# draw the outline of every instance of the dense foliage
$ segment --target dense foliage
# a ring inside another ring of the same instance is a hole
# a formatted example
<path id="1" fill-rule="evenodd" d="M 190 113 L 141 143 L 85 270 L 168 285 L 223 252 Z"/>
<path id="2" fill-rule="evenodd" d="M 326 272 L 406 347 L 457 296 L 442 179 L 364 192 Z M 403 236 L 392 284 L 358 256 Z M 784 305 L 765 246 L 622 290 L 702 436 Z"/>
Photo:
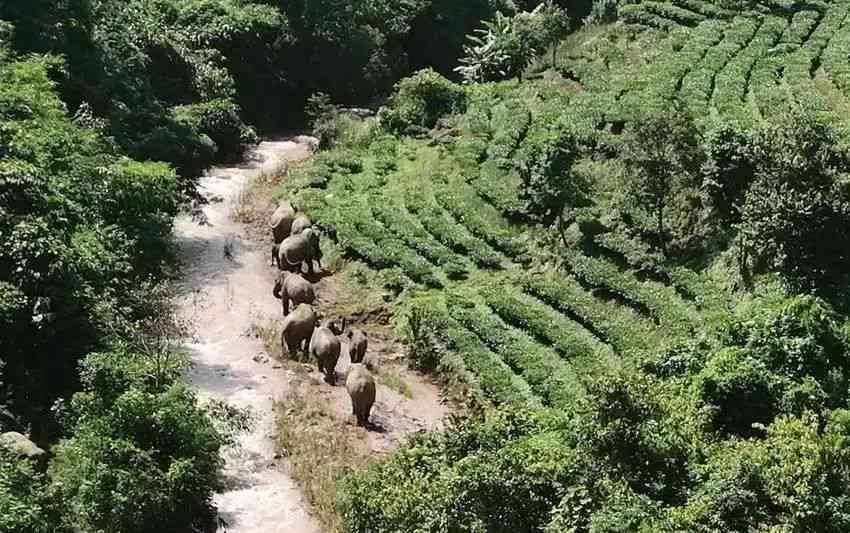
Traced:
<path id="1" fill-rule="evenodd" d="M 325 151 L 294 172 L 283 188 L 347 258 L 365 263 L 397 297 L 399 328 L 411 344 L 411 363 L 463 389 L 475 414 L 442 432 L 418 436 L 392 455 L 346 477 L 339 501 L 348 531 L 514 531 L 518 532 L 845 531 L 850 527 L 850 335 L 846 300 L 850 269 L 847 112 L 850 90 L 848 2 L 597 1 L 590 4 L 501 0 L 76 0 L 0 1 L 0 429 L 27 431 L 51 452 L 47 460 L 21 459 L 0 446 L 0 531 L 148 532 L 152 516 L 166 532 L 207 529 L 222 439 L 179 377 L 181 364 L 168 340 L 182 332 L 168 320 L 168 293 L 158 284 L 169 271 L 171 220 L 197 177 L 214 161 L 239 158 L 263 130 L 309 121 Z M 389 94 L 376 118 L 361 121 L 333 104 L 376 104 Z M 589 13 L 591 21 L 613 23 L 566 33 Z"/>
<path id="2" fill-rule="evenodd" d="M 643 3 L 620 6 L 623 17 L 643 24 L 588 28 L 566 39 L 554 73 L 547 58 L 538 58 L 527 72 L 533 79 L 455 86 L 430 71 L 402 81 L 377 120 L 347 123 L 335 149 L 324 153 L 286 185 L 350 258 L 365 262 L 398 297 L 400 331 L 410 340 L 412 364 L 466 388 L 474 414 L 444 432 L 417 437 L 391 456 L 349 476 L 339 493 L 347 531 L 544 531 L 548 532 L 691 531 L 841 531 L 849 517 L 847 428 L 850 342 L 846 314 L 847 260 L 846 131 L 838 65 L 809 57 L 818 85 L 792 95 L 764 88 L 768 61 L 785 84 L 801 83 L 790 64 L 797 48 L 771 48 L 775 42 L 812 39 L 847 12 L 845 3 L 783 6 L 762 4 L 735 16 L 726 7 L 705 2 Z M 464 106 L 438 105 L 449 93 Z M 834 81 L 828 101 L 816 99 Z M 825 55 L 834 42 L 818 44 Z"/>

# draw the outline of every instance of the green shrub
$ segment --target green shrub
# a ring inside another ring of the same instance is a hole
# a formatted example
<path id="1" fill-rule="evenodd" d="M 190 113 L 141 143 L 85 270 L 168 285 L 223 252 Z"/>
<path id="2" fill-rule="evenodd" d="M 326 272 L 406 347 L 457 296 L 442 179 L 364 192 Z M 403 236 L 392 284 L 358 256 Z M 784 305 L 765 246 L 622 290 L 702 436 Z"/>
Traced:
<path id="1" fill-rule="evenodd" d="M 466 106 L 466 95 L 463 88 L 453 83 L 431 69 L 425 69 L 398 83 L 393 96 L 387 106 L 381 110 L 379 115 L 382 125 L 391 131 L 403 131 L 412 126 L 432 129 L 440 118 L 455 113 L 462 113 Z"/>
<path id="2" fill-rule="evenodd" d="M 241 120 L 239 106 L 231 100 L 218 99 L 210 101 L 175 108 L 173 112 L 179 121 L 189 124 L 200 133 L 209 137 L 216 145 L 216 155 L 218 159 L 231 161 L 239 158 L 249 146 L 256 143 L 258 139 L 256 132 Z"/>
<path id="3" fill-rule="evenodd" d="M 767 368 L 759 361 L 750 357 L 746 351 L 738 349 L 727 349 L 710 358 L 705 368 L 696 379 L 699 394 L 701 399 L 711 411 L 712 423 L 718 430 L 730 435 L 751 436 L 760 432 L 753 424 L 768 425 L 777 413 L 775 385 Z"/>
<path id="4" fill-rule="evenodd" d="M 84 391 L 74 395 L 64 415 L 71 436 L 57 444 L 49 472 L 52 484 L 64 508 L 62 520 L 71 530 L 85 532 L 113 531 L 117 533 L 150 531 L 149 518 L 155 514 L 159 531 L 174 532 L 206 527 L 211 517 L 210 501 L 213 491 L 219 487 L 218 470 L 221 465 L 219 449 L 223 441 L 205 414 L 198 406 L 195 396 L 180 384 L 175 384 L 173 370 L 157 380 L 145 371 L 151 364 L 133 365 L 131 354 L 114 354 L 92 357 L 86 361 Z M 104 387 L 102 395 L 95 387 Z"/>
<path id="5" fill-rule="evenodd" d="M 0 446 L 0 531 L 7 533 L 49 533 L 57 531 L 56 517 L 51 513 L 44 477 L 37 469 L 35 464 L 30 460 L 18 457 L 4 446 Z"/>

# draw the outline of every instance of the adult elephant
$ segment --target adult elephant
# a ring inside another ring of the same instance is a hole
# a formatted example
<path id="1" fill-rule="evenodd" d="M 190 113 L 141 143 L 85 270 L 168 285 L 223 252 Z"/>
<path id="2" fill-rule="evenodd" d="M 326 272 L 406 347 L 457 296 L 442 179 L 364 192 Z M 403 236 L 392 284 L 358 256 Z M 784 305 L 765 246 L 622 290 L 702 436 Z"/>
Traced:
<path id="1" fill-rule="evenodd" d="M 273 296 L 282 300 L 283 316 L 289 315 L 290 302 L 294 308 L 301 304 L 307 304 L 312 305 L 315 301 L 315 293 L 312 284 L 307 280 L 303 278 L 300 274 L 281 271 L 278 276 L 273 289 Z"/>
<path id="2" fill-rule="evenodd" d="M 320 271 L 322 267 L 321 263 L 322 253 L 320 247 L 319 234 L 312 228 L 307 228 L 301 234 L 288 236 L 278 247 L 277 252 L 277 264 L 279 269 L 299 273 L 301 272 L 303 263 L 306 262 L 310 275 L 314 272 L 313 260 L 317 261 Z"/>
<path id="3" fill-rule="evenodd" d="M 298 352 L 307 353 L 310 341 L 313 335 L 318 321 L 316 313 L 310 305 L 305 304 L 301 304 L 291 313 L 286 316 L 283 322 L 281 337 L 281 343 L 283 351 L 291 356 L 295 356 Z"/>
<path id="4" fill-rule="evenodd" d="M 365 332 L 361 330 L 349 329 L 347 333 L 349 353 L 350 360 L 352 364 L 363 363 L 367 351 L 368 339 Z"/>
<path id="5" fill-rule="evenodd" d="M 345 327 L 345 321 L 343 320 L 342 327 L 337 327 L 333 320 L 327 320 L 320 327 L 316 328 L 310 341 L 309 349 L 310 355 L 316 359 L 318 364 L 318 369 L 325 375 L 325 379 L 329 384 L 334 385 L 336 380 L 336 375 L 335 368 L 339 358 L 341 350 L 341 344 L 339 336 Z"/>
<path id="6" fill-rule="evenodd" d="M 288 201 L 283 201 L 278 207 L 271 217 L 269 223 L 270 227 L 272 231 L 275 244 L 280 244 L 290 235 L 293 222 L 296 217 L 296 208 Z"/>
<path id="7" fill-rule="evenodd" d="M 359 426 L 368 426 L 370 413 L 376 397 L 376 387 L 374 379 L 370 372 L 361 364 L 351 364 L 346 380 L 346 388 L 352 403 L 352 410 L 357 420 Z"/>

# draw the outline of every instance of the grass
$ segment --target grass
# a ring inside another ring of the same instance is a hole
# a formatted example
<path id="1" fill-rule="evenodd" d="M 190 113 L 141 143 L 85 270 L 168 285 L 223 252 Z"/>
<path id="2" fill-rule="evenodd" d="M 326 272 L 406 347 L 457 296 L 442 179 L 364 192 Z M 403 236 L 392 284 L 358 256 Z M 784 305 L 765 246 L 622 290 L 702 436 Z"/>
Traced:
<path id="1" fill-rule="evenodd" d="M 345 426 L 345 421 L 338 419 L 324 399 L 309 388 L 306 376 L 294 365 L 297 377 L 276 404 L 278 419 L 278 449 L 291 465 L 291 475 L 303 491 L 324 531 L 334 533 L 342 530 L 342 518 L 337 509 L 337 496 L 341 479 L 349 472 L 363 467 L 369 460 L 357 438 Z"/>
<path id="2" fill-rule="evenodd" d="M 396 371 L 382 369 L 378 374 L 378 379 L 381 384 L 396 392 L 404 397 L 408 399 L 413 399 L 414 395 L 412 390 L 408 383 L 404 381 L 400 374 Z"/>
<path id="3" fill-rule="evenodd" d="M 283 359 L 283 354 L 280 337 L 279 321 L 255 317 L 247 333 L 247 334 L 260 340 L 267 354 L 271 357 L 278 360 Z"/>

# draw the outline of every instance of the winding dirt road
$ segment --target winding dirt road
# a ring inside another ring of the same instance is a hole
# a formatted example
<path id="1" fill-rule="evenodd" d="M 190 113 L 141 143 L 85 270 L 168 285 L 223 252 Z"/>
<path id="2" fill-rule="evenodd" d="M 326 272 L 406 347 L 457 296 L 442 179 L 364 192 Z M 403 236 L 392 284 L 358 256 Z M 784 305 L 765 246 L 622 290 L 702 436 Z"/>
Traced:
<path id="1" fill-rule="evenodd" d="M 184 214 L 175 223 L 175 233 L 183 267 L 180 306 L 182 313 L 193 320 L 195 337 L 185 346 L 191 355 L 192 367 L 186 377 L 201 397 L 221 400 L 235 406 L 249 408 L 256 420 L 251 429 L 239 436 L 239 443 L 225 452 L 225 490 L 215 497 L 221 521 L 220 531 L 231 533 L 316 533 L 320 531 L 296 485 L 285 471 L 285 464 L 276 457 L 274 444 L 275 420 L 273 401 L 290 385 L 286 373 L 258 357 L 263 351 L 262 342 L 247 333 L 258 318 L 280 315 L 280 304 L 270 295 L 273 281 L 266 250 L 251 244 L 243 227 L 229 216 L 240 194 L 254 175 L 263 170 L 272 170 L 283 161 L 307 158 L 311 154 L 306 143 L 287 140 L 275 140 L 260 143 L 239 166 L 212 168 L 200 182 L 200 192 L 211 202 L 203 208 L 204 221 Z"/>

